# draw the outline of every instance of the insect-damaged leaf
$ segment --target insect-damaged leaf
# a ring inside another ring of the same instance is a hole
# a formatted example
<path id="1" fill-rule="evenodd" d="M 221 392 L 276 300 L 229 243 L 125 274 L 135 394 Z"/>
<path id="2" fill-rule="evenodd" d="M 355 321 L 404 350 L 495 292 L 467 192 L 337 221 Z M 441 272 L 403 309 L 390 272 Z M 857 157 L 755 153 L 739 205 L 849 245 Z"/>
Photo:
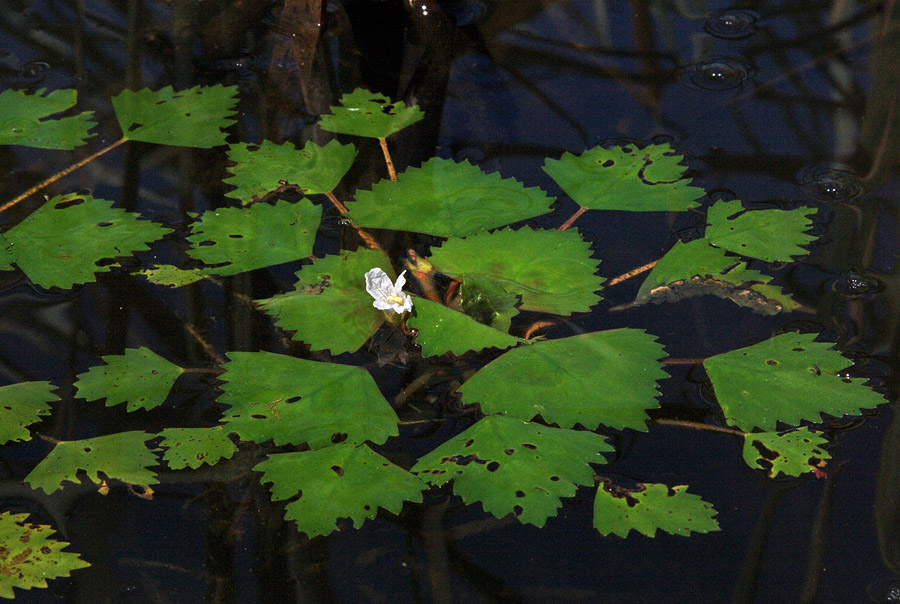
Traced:
<path id="1" fill-rule="evenodd" d="M 69 576 L 71 571 L 90 566 L 88 562 L 81 560 L 78 553 L 61 551 L 70 543 L 53 539 L 54 529 L 50 526 L 30 523 L 26 521 L 28 513 L 14 514 L 3 511 L 0 515 L 0 597 L 11 599 L 15 598 L 14 588 L 27 590 L 35 587 L 40 588 L 47 587 L 47 580 Z"/>
<path id="2" fill-rule="evenodd" d="M 244 441 L 264 442 L 271 439 L 276 445 L 306 443 L 313 449 L 344 441 L 384 443 L 387 438 L 398 434 L 397 415 L 381 394 L 370 374 L 362 367 L 312 361 L 266 352 L 228 352 L 229 361 L 222 366 L 226 372 L 219 378 L 224 382 L 219 402 L 231 406 L 224 412 L 225 430 L 236 434 Z"/>
<path id="3" fill-rule="evenodd" d="M 780 473 L 790 476 L 797 476 L 821 468 L 831 456 L 823 447 L 828 441 L 817 432 L 812 431 L 805 427 L 783 432 L 759 432 L 746 434 L 743 450 L 743 458 L 750 467 L 765 470 L 769 477 L 774 478 Z"/>
<path id="4" fill-rule="evenodd" d="M 681 164 L 683 157 L 675 152 L 669 144 L 648 145 L 640 149 L 633 144 L 605 148 L 597 146 L 577 156 L 567 152 L 558 160 L 549 159 L 545 161 L 544 169 L 577 204 L 586 209 L 634 211 L 683 211 L 697 205 L 696 201 L 705 195 L 705 190 L 691 185 L 691 179 L 683 176 L 687 168 Z"/>
<path id="5" fill-rule="evenodd" d="M 614 534 L 625 538 L 632 529 L 649 537 L 655 537 L 657 529 L 675 535 L 687 536 L 692 532 L 705 533 L 720 529 L 714 517 L 716 512 L 711 505 L 696 495 L 686 492 L 687 486 L 668 487 L 662 484 L 639 484 L 638 489 L 627 490 L 605 481 L 597 489 L 594 507 L 594 527 L 603 535 Z"/>
<path id="6" fill-rule="evenodd" d="M 139 409 L 152 409 L 162 404 L 166 399 L 177 378 L 183 373 L 183 369 L 144 347 L 136 349 L 127 349 L 123 355 L 108 355 L 101 358 L 106 364 L 92 367 L 86 372 L 78 375 L 75 384 L 79 397 L 89 400 L 97 400 L 106 398 L 106 405 L 111 406 L 126 402 L 128 411 Z"/>
<path id="7" fill-rule="evenodd" d="M 395 514 L 400 512 L 404 501 L 421 502 L 425 484 L 407 471 L 393 464 L 364 445 L 341 444 L 313 451 L 272 454 L 253 469 L 263 473 L 261 483 L 271 483 L 272 500 L 295 499 L 286 505 L 285 518 L 296 522 L 298 529 L 309 536 L 326 535 L 337 529 L 336 521 L 340 518 L 350 518 L 358 529 L 366 519 L 375 518 L 379 507 Z"/>
<path id="8" fill-rule="evenodd" d="M 248 208 L 222 208 L 205 212 L 192 226 L 192 233 L 187 239 L 194 245 L 186 252 L 192 257 L 212 266 L 202 269 L 203 273 L 227 276 L 296 260 L 310 256 L 321 217 L 322 209 L 305 198 L 296 203 L 280 200 L 274 204 L 258 203 Z"/>
<path id="9" fill-rule="evenodd" d="M 511 513 L 521 522 L 542 527 L 548 518 L 555 515 L 561 504 L 560 498 L 574 496 L 578 485 L 587 485 L 593 483 L 593 471 L 589 463 L 606 463 L 602 453 L 614 450 L 603 437 L 593 433 L 548 427 L 498 415 L 486 417 L 419 460 L 412 469 L 432 485 L 441 485 L 453 480 L 454 490 L 467 503 L 481 502 L 485 511 L 499 518 Z"/>
<path id="10" fill-rule="evenodd" d="M 198 86 L 178 92 L 169 86 L 156 91 L 145 89 L 138 91 L 125 90 L 111 99 L 124 139 L 167 145 L 204 148 L 209 148 L 225 144 L 226 133 L 222 130 L 235 122 L 228 118 L 235 113 L 237 86 Z"/>
<path id="11" fill-rule="evenodd" d="M 424 113 L 416 106 L 407 107 L 402 101 L 394 102 L 380 93 L 374 93 L 362 88 L 357 88 L 353 92 L 343 95 L 339 100 L 340 105 L 331 107 L 332 114 L 321 115 L 319 124 L 322 129 L 333 132 L 373 138 L 384 138 L 424 118 Z"/>
<path id="12" fill-rule="evenodd" d="M 142 270 L 137 273 L 143 276 L 152 283 L 159 285 L 175 288 L 190 284 L 198 281 L 204 278 L 203 273 L 196 269 L 184 270 L 171 265 L 155 265 L 150 268 Z"/>
<path id="13" fill-rule="evenodd" d="M 497 173 L 488 174 L 465 161 L 458 163 L 448 159 L 432 158 L 417 168 L 410 168 L 399 175 L 397 181 L 384 180 L 374 185 L 370 191 L 357 191 L 355 202 L 348 204 L 350 218 L 359 226 L 417 232 L 445 237 L 461 236 L 523 220 L 547 213 L 554 200 L 537 187 L 526 187 L 512 178 L 503 178 Z"/>
<path id="14" fill-rule="evenodd" d="M 130 256 L 133 252 L 149 249 L 148 243 L 160 238 L 171 230 L 118 208 L 111 208 L 113 202 L 84 195 L 70 194 L 52 198 L 21 222 L 1 235 L 19 268 L 35 283 L 46 288 L 54 287 L 68 288 L 74 285 L 93 281 L 96 273 L 108 271 L 117 264 L 110 259 Z"/>
<path id="15" fill-rule="evenodd" d="M 706 238 L 713 245 L 741 255 L 771 262 L 791 262 L 794 256 L 807 255 L 809 251 L 800 246 L 808 244 L 817 238 L 805 232 L 813 226 L 810 217 L 818 210 L 808 207 L 802 207 L 791 210 L 765 209 L 745 211 L 739 200 L 719 201 L 708 210 L 707 219 Z"/>
<path id="16" fill-rule="evenodd" d="M 7 385 L 0 388 L 0 445 L 12 441 L 26 440 L 30 438 L 30 433 L 27 426 L 35 423 L 50 413 L 50 402 L 58 401 L 59 397 L 51 392 L 57 386 L 45 381 L 34 381 Z"/>
<path id="17" fill-rule="evenodd" d="M 188 467 L 195 469 L 204 464 L 214 465 L 223 459 L 231 458 L 237 450 L 236 445 L 229 439 L 223 426 L 217 426 L 210 428 L 169 428 L 162 430 L 159 434 L 162 438 L 160 446 L 164 448 L 163 459 L 167 462 L 170 469 L 182 469 Z"/>
<path id="18" fill-rule="evenodd" d="M 84 470 L 91 481 L 97 483 L 101 481 L 101 471 L 107 478 L 116 479 L 135 485 L 149 485 L 157 482 L 156 477 L 149 467 L 157 465 L 157 460 L 153 452 L 145 446 L 145 442 L 152 439 L 154 435 L 139 431 L 130 431 L 81 440 L 58 442 L 53 449 L 24 479 L 32 488 L 40 488 L 49 494 L 62 487 L 63 481 L 80 482 L 77 476 L 78 470 Z"/>
<path id="19" fill-rule="evenodd" d="M 638 329 L 623 328 L 540 342 L 508 351 L 481 369 L 459 388 L 464 404 L 479 403 L 486 413 L 499 412 L 528 420 L 540 415 L 545 421 L 567 427 L 579 424 L 594 430 L 601 424 L 617 429 L 627 428 L 646 430 L 647 410 L 657 407 L 658 381 L 667 376 L 658 360 L 666 355 L 654 336 Z"/>
<path id="20" fill-rule="evenodd" d="M 417 342 L 422 348 L 422 355 L 426 357 L 439 355 L 447 353 L 462 354 L 471 350 L 480 350 L 491 347 L 502 348 L 512 347 L 523 340 L 478 322 L 470 316 L 427 299 L 415 298 L 413 315 L 408 318 L 409 326 L 418 330 Z"/>
<path id="21" fill-rule="evenodd" d="M 4 90 L 0 95 L 0 145 L 18 145 L 48 149 L 72 149 L 83 144 L 89 136 L 88 130 L 96 124 L 90 119 L 94 112 L 86 111 L 74 116 L 54 119 L 42 119 L 75 106 L 77 99 L 77 89 L 66 89 L 53 91 L 44 96 L 46 89 L 39 89 L 36 93 L 30 94 L 23 90 Z"/>
<path id="22" fill-rule="evenodd" d="M 804 420 L 819 422 L 823 413 L 838 417 L 848 414 L 854 415 L 885 402 L 883 397 L 865 386 L 866 379 L 843 377 L 838 373 L 852 363 L 830 347 L 834 344 L 814 341 L 816 334 L 785 333 L 759 343 L 708 358 L 703 362 L 719 403 L 728 422 L 747 432 L 757 427 L 770 432 L 775 431 L 778 421 L 793 427 Z"/>

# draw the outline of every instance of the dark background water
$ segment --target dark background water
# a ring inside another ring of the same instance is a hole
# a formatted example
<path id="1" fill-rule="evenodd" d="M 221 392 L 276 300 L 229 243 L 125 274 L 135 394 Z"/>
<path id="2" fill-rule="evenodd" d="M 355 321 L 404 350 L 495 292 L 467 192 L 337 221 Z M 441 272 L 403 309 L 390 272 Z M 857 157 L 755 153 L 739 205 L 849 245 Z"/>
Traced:
<path id="1" fill-rule="evenodd" d="M 595 311 L 560 325 L 554 335 L 624 326 L 645 328 L 660 338 L 673 358 L 703 358 L 795 328 L 817 331 L 852 356 L 893 402 L 897 395 L 897 189 L 900 10 L 894 2 L 570 0 L 566 1 L 449 0 L 309 2 L 218 1 L 6 2 L 0 27 L 0 88 L 78 88 L 78 110 L 95 109 L 98 136 L 72 152 L 0 147 L 3 201 L 121 136 L 108 98 L 124 88 L 233 84 L 240 88 L 239 118 L 228 141 L 326 141 L 314 118 L 359 84 L 422 106 L 428 118 L 391 140 L 399 168 L 435 155 L 466 159 L 562 197 L 553 214 L 532 224 L 555 228 L 576 208 L 540 169 L 544 158 L 614 140 L 672 141 L 712 199 L 735 198 L 764 207 L 815 206 L 818 242 L 810 256 L 776 273 L 804 308 L 803 312 L 765 317 L 712 297 L 610 312 L 634 298 L 640 278 L 609 289 Z M 888 602 L 900 588 L 900 429 L 886 404 L 872 414 L 826 423 L 833 440 L 829 479 L 769 480 L 743 463 L 739 438 L 669 426 L 621 434 L 612 473 L 629 478 L 689 487 L 716 507 L 722 531 L 706 535 L 602 538 L 591 527 L 592 494 L 586 488 L 541 529 L 492 518 L 439 490 L 403 511 L 312 541 L 297 533 L 249 470 L 253 451 L 238 461 L 196 474 L 163 474 L 152 502 L 116 489 L 104 498 L 89 484 L 46 499 L 22 487 L 21 479 L 49 449 L 39 441 L 0 448 L 2 506 L 53 524 L 93 566 L 17 599 L 30 602 L 367 602 L 610 602 Z M 221 288 L 202 283 L 170 293 L 118 272 L 71 291 L 42 291 L 14 272 L 0 274 L 0 378 L 4 383 L 48 379 L 60 386 L 62 401 L 39 431 L 60 439 L 82 438 L 127 429 L 215 422 L 213 379 L 193 376 L 180 382 L 165 409 L 130 414 L 72 398 L 72 378 L 106 355 L 143 344 L 184 367 L 210 367 L 211 360 L 185 326 L 195 328 L 220 356 L 230 349 L 304 353 L 231 293 L 261 298 L 290 287 L 295 264 L 233 277 Z M 224 204 L 224 149 L 197 150 L 128 143 L 56 184 L 47 194 L 83 189 L 168 225 L 187 223 L 187 214 Z M 679 237 L 689 239 L 702 224 L 702 214 L 588 212 L 576 223 L 602 262 L 599 273 L 609 278 L 658 258 Z M 717 421 L 702 370 L 674 365 L 662 387 L 660 417 Z M 469 422 L 463 416 L 383 448 L 398 463 L 408 463 Z M 339 193 L 343 198 L 383 176 L 377 145 L 355 140 L 362 157 Z M 340 360 L 368 365 L 390 401 L 423 367 L 381 368 L 366 351 Z M 347 235 L 330 211 L 315 254 L 334 253 Z M 454 409 L 448 387 L 439 384 L 412 400 L 426 409 Z M 0 217 L 9 226 L 38 206 L 37 196 Z M 143 255 L 143 261 L 179 259 L 172 243 Z"/>

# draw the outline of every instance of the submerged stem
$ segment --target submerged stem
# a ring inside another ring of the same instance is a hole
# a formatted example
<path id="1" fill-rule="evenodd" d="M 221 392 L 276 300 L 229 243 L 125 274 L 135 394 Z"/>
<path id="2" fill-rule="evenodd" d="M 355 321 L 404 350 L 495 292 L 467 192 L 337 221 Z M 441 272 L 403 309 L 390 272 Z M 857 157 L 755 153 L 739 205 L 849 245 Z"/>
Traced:
<path id="1" fill-rule="evenodd" d="M 385 160 L 390 180 L 397 181 L 397 175 L 390 153 L 388 149 L 387 143 L 385 138 L 378 138 Z"/>
<path id="2" fill-rule="evenodd" d="M 123 138 L 102 149 L 59 172 L 39 183 L 0 207 L 0 213 L 8 209 L 60 179 L 71 173 L 102 155 L 126 142 L 127 139 Z"/>
<path id="3" fill-rule="evenodd" d="M 740 430 L 711 425 L 702 423 L 683 420 L 665 419 L 660 417 L 660 419 L 651 420 L 657 424 L 679 426 L 727 434 L 744 437 L 746 433 Z"/>
<path id="4" fill-rule="evenodd" d="M 379 244 L 375 241 L 374 237 L 362 228 L 354 224 L 348 219 L 343 219 L 356 230 L 366 246 L 370 249 L 382 249 Z M 344 214 L 348 212 L 347 207 L 334 195 L 333 190 L 325 193 L 326 196 L 337 209 L 340 213 Z"/>
<path id="5" fill-rule="evenodd" d="M 643 273 L 653 268 L 658 263 L 658 259 L 642 266 L 627 272 L 619 276 L 614 278 L 605 284 L 605 287 L 609 287 L 617 284 Z"/>
<path id="6" fill-rule="evenodd" d="M 579 206 L 579 209 L 567 220 L 556 230 L 563 231 L 567 229 L 585 212 L 586 212 L 587 208 Z"/>

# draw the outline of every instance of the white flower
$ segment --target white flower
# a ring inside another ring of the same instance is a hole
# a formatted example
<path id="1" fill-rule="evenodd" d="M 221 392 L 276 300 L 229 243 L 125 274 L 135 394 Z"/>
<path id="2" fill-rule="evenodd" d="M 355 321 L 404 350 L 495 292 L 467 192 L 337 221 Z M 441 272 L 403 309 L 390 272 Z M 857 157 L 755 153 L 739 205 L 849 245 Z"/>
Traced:
<path id="1" fill-rule="evenodd" d="M 397 278 L 396 283 L 392 283 L 388 275 L 381 268 L 373 268 L 365 274 L 366 291 L 374 298 L 373 306 L 380 310 L 391 310 L 396 313 L 401 314 L 412 310 L 412 301 L 410 296 L 401 290 L 406 281 L 404 269 Z"/>

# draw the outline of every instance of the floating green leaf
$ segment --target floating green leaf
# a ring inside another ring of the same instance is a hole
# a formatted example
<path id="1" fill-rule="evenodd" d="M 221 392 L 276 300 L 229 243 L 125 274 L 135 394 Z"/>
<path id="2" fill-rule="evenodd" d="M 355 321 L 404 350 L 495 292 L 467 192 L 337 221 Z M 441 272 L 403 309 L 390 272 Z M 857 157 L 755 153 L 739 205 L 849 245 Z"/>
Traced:
<path id="1" fill-rule="evenodd" d="M 794 256 L 807 255 L 809 251 L 799 246 L 806 245 L 817 238 L 805 232 L 813 226 L 810 218 L 818 210 L 808 207 L 802 207 L 792 210 L 766 209 L 746 211 L 739 200 L 731 201 L 718 201 L 708 210 L 706 236 L 711 244 L 738 254 L 771 262 L 791 262 Z"/>
<path id="2" fill-rule="evenodd" d="M 404 501 L 421 502 L 424 483 L 405 470 L 391 463 L 364 445 L 341 444 L 313 451 L 272 454 L 253 469 L 263 473 L 261 483 L 272 483 L 272 500 L 295 499 L 286 505 L 286 519 L 295 521 L 299 530 L 310 536 L 326 535 L 337 529 L 336 521 L 340 518 L 350 518 L 358 529 L 366 519 L 375 518 L 379 507 L 395 514 L 400 512 Z"/>
<path id="3" fill-rule="evenodd" d="M 681 164 L 683 157 L 666 144 L 650 145 L 640 148 L 633 144 L 607 148 L 595 147 L 577 156 L 566 152 L 559 160 L 547 159 L 543 168 L 575 202 L 584 208 L 595 210 L 650 211 L 684 211 L 697 205 L 696 201 L 705 195 L 705 191 L 690 184 L 692 180 L 683 176 L 687 168 Z"/>
<path id="4" fill-rule="evenodd" d="M 2 236 L 16 258 L 16 263 L 34 283 L 46 288 L 54 287 L 68 288 L 74 285 L 93 281 L 96 273 L 108 271 L 117 263 L 111 262 L 99 263 L 110 259 L 130 256 L 133 252 L 150 249 L 147 244 L 161 237 L 171 230 L 150 221 L 139 220 L 139 216 L 111 206 L 113 202 L 84 195 L 70 194 L 51 199 Z"/>
<path id="5" fill-rule="evenodd" d="M 235 122 L 228 117 L 235 113 L 237 86 L 198 86 L 176 93 L 171 85 L 156 91 L 145 89 L 138 91 L 125 90 L 111 99 L 124 139 L 167 145 L 204 148 L 209 148 L 225 144 L 226 133 L 221 131 Z"/>
<path id="6" fill-rule="evenodd" d="M 398 434 L 397 417 L 390 405 L 383 397 L 371 376 L 364 368 L 339 364 L 318 362 L 265 352 L 228 352 L 229 361 L 222 366 L 225 372 L 220 378 L 224 383 L 218 402 L 232 406 L 223 414 L 227 432 L 234 432 L 244 441 L 264 442 L 270 439 L 277 445 L 307 443 L 314 449 L 346 440 L 350 442 L 370 441 L 379 444 Z"/>
<path id="7" fill-rule="evenodd" d="M 547 518 L 555 515 L 561 504 L 560 498 L 574 496 L 577 486 L 593 484 L 593 471 L 588 463 L 605 463 L 602 453 L 614 450 L 603 437 L 591 432 L 568 430 L 548 427 L 498 415 L 486 417 L 419 460 L 412 469 L 434 485 L 441 485 L 453 480 L 454 490 L 466 503 L 481 502 L 485 510 L 499 518 L 513 512 L 521 522 L 543 527 Z"/>
<path id="8" fill-rule="evenodd" d="M 214 465 L 223 459 L 231 458 L 237 450 L 236 445 L 228 437 L 223 426 L 218 426 L 210 428 L 169 428 L 162 430 L 159 434 L 163 439 L 159 446 L 165 448 L 163 458 L 168 464 L 169 468 L 175 470 L 189 467 L 193 469 L 199 468 L 202 464 Z"/>
<path id="9" fill-rule="evenodd" d="M 416 106 L 407 107 L 402 101 L 395 102 L 380 93 L 374 93 L 358 87 L 352 93 L 344 94 L 339 100 L 340 105 L 331 107 L 332 115 L 321 115 L 319 124 L 322 129 L 333 132 L 373 138 L 384 138 L 424 118 L 424 113 Z"/>
<path id="10" fill-rule="evenodd" d="M 605 481 L 597 490 L 594 507 L 594 527 L 603 535 L 614 534 L 625 538 L 632 529 L 649 537 L 655 537 L 657 529 L 675 535 L 688 536 L 692 532 L 706 533 L 720 529 L 714 517 L 716 512 L 711 505 L 696 495 L 686 492 L 687 486 L 668 487 L 662 484 L 640 484 L 633 490 L 621 488 Z"/>
<path id="11" fill-rule="evenodd" d="M 280 327 L 293 333 L 293 339 L 307 342 L 314 350 L 327 349 L 334 354 L 356 351 L 364 344 L 385 320 L 384 312 L 373 308 L 373 298 L 365 290 L 365 273 L 372 268 L 379 267 L 387 273 L 393 281 L 397 278 L 384 255 L 378 250 L 361 249 L 315 260 L 312 265 L 305 266 L 296 273 L 298 280 L 293 291 L 256 301 L 263 311 L 273 316 Z"/>
<path id="12" fill-rule="evenodd" d="M 27 426 L 38 422 L 42 417 L 50 413 L 50 402 L 58 401 L 60 397 L 50 392 L 57 387 L 49 382 L 43 381 L 34 381 L 7 385 L 0 388 L 0 445 L 12 441 L 28 440 L 31 436 Z"/>
<path id="13" fill-rule="evenodd" d="M 817 334 L 786 333 L 750 346 L 711 357 L 703 361 L 718 400 L 728 422 L 747 432 L 757 427 L 770 432 L 775 431 L 777 422 L 793 426 L 804 420 L 819 422 L 823 413 L 838 417 L 848 414 L 858 415 L 862 409 L 873 408 L 886 401 L 882 396 L 864 386 L 865 379 L 844 377 L 839 373 L 852 363 L 836 351 L 828 348 L 833 344 L 813 341 Z"/>
<path id="14" fill-rule="evenodd" d="M 51 526 L 27 523 L 28 513 L 14 514 L 3 511 L 0 515 L 0 583 L 0 597 L 15 599 L 14 588 L 26 590 L 36 587 L 40 588 L 47 587 L 47 580 L 69 576 L 71 571 L 90 566 L 88 562 L 81 559 L 77 553 L 61 551 L 70 544 L 52 538 L 54 530 Z"/>
<path id="15" fill-rule="evenodd" d="M 32 488 L 42 489 L 49 494 L 62 487 L 64 481 L 79 482 L 77 475 L 79 470 L 85 471 L 89 480 L 97 484 L 101 481 L 101 471 L 106 478 L 120 480 L 128 484 L 141 485 L 149 485 L 157 482 L 155 475 L 148 467 L 157 465 L 155 454 L 143 444 L 155 436 L 141 431 L 129 431 L 97 437 L 79 440 L 58 442 L 53 449 L 24 479 Z"/>
<path id="16" fill-rule="evenodd" d="M 504 332 L 508 332 L 511 326 L 512 318 L 518 314 L 521 295 L 510 293 L 505 290 L 501 282 L 491 277 L 482 275 L 468 275 L 459 288 L 460 310 L 480 323 Z"/>
<path id="17" fill-rule="evenodd" d="M 600 300 L 594 292 L 600 289 L 603 279 L 595 275 L 600 261 L 591 259 L 590 244 L 582 239 L 576 231 L 534 230 L 526 226 L 517 230 L 505 229 L 491 233 L 483 232 L 461 239 L 451 238 L 438 248 L 434 248 L 429 260 L 438 271 L 466 283 L 470 276 L 491 281 L 507 292 L 522 296 L 520 309 L 564 315 L 587 311 Z"/>
<path id="18" fill-rule="evenodd" d="M 143 347 L 135 349 L 127 349 L 123 355 L 108 355 L 101 358 L 106 364 L 92 367 L 86 372 L 78 375 L 75 384 L 79 397 L 89 400 L 97 400 L 106 398 L 106 405 L 110 407 L 127 401 L 127 411 L 139 409 L 152 409 L 162 404 L 166 399 L 177 378 L 183 373 L 183 369 L 148 349 Z"/>
<path id="19" fill-rule="evenodd" d="M 374 185 L 370 191 L 357 191 L 356 202 L 349 204 L 349 216 L 359 226 L 418 232 L 444 237 L 461 236 L 523 220 L 547 213 L 554 200 L 537 187 L 527 188 L 512 178 L 503 179 L 498 173 L 487 174 L 465 161 L 458 163 L 448 159 L 431 158 L 418 168 L 410 168 L 399 175 L 397 181 L 384 180 Z"/>
<path id="20" fill-rule="evenodd" d="M 307 194 L 324 194 L 332 191 L 347 172 L 356 156 L 356 148 L 352 145 L 344 145 L 333 140 L 322 146 L 309 142 L 300 151 L 290 142 L 279 145 L 265 139 L 259 146 L 243 143 L 231 144 L 227 159 L 237 163 L 228 169 L 233 176 L 222 181 L 238 187 L 225 195 L 239 200 L 246 205 L 286 184 L 295 185 Z"/>
<path id="21" fill-rule="evenodd" d="M 78 91 L 74 89 L 55 90 L 44 96 L 46 89 L 39 89 L 36 93 L 30 94 L 23 90 L 4 90 L 0 95 L 0 146 L 13 144 L 46 149 L 72 149 L 77 146 L 83 145 L 89 136 L 88 130 L 96 124 L 91 119 L 93 111 L 86 111 L 74 116 L 55 119 L 41 119 L 70 108 L 76 104 Z"/>
<path id="22" fill-rule="evenodd" d="M 142 270 L 136 273 L 144 276 L 149 282 L 159 285 L 175 288 L 190 284 L 203 279 L 204 275 L 197 269 L 186 270 L 170 265 L 156 265 L 148 269 Z"/>
<path id="23" fill-rule="evenodd" d="M 423 298 L 415 298 L 413 315 L 408 320 L 409 326 L 418 330 L 417 343 L 422 346 L 422 356 L 427 357 L 439 355 L 451 352 L 458 355 L 471 350 L 480 350 L 491 347 L 502 348 L 514 346 L 522 340 L 489 326 L 480 323 L 468 315 Z"/>
<path id="24" fill-rule="evenodd" d="M 646 431 L 647 409 L 657 408 L 657 382 L 667 376 L 658 360 L 666 355 L 654 336 L 638 329 L 622 328 L 537 343 L 509 351 L 485 366 L 459 388 L 464 404 L 480 403 L 486 413 L 500 412 L 524 419 L 530 419 L 538 415 L 548 422 L 567 428 L 579 424 L 594 430 L 601 424 L 617 429 L 628 428 Z"/>
<path id="25" fill-rule="evenodd" d="M 774 478 L 780 473 L 790 476 L 799 476 L 804 473 L 817 470 L 832 456 L 823 447 L 828 441 L 817 432 L 812 431 L 805 427 L 783 432 L 746 433 L 743 450 L 743 458 L 750 467 L 765 470 L 769 477 Z"/>
<path id="26" fill-rule="evenodd" d="M 212 266 L 202 270 L 205 274 L 230 275 L 300 259 L 311 255 L 322 210 L 307 199 L 303 199 L 296 203 L 280 200 L 273 205 L 266 203 L 258 203 L 248 208 L 221 208 L 205 212 L 192 228 L 192 233 L 188 238 L 194 247 L 187 251 L 190 256 Z"/>
<path id="27" fill-rule="evenodd" d="M 677 242 L 653 268 L 643 283 L 636 297 L 635 304 L 651 302 L 669 302 L 706 294 L 712 294 L 763 314 L 775 314 L 796 309 L 801 306 L 778 287 L 769 283 L 773 277 L 748 268 L 747 263 L 738 258 L 726 255 L 724 250 L 710 246 L 706 239 L 699 239 L 687 243 Z"/>

